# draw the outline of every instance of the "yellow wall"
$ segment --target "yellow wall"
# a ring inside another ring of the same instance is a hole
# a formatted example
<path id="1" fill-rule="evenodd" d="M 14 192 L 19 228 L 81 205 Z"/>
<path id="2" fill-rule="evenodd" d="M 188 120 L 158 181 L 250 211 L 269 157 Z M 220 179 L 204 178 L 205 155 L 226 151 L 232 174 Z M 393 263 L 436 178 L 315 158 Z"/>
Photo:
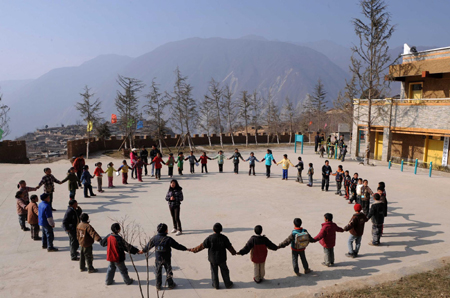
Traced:
<path id="1" fill-rule="evenodd" d="M 443 147 L 444 141 L 438 140 L 429 139 L 428 142 L 428 147 L 427 162 L 433 162 L 433 165 L 442 165 Z"/>

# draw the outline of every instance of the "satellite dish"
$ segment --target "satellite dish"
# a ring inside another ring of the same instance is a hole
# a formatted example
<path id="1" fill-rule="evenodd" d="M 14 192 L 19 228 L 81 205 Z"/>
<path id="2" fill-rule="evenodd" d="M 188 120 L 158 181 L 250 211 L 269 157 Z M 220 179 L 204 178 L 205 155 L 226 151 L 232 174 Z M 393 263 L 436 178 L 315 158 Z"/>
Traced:
<path id="1" fill-rule="evenodd" d="M 415 46 L 413 46 L 410 48 L 410 52 L 413 53 L 417 53 L 417 50 Z"/>

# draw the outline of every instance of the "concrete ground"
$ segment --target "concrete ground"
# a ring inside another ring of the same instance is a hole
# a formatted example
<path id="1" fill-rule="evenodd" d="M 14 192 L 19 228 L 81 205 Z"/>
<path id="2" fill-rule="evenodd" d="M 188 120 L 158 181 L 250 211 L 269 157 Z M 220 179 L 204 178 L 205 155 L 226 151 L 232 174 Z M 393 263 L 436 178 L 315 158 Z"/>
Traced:
<path id="1" fill-rule="evenodd" d="M 318 242 L 307 247 L 306 254 L 312 273 L 298 277 L 293 274 L 290 249 L 286 248 L 275 252 L 270 251 L 266 264 L 266 281 L 260 284 L 253 283 L 253 266 L 248 256 L 229 256 L 228 263 L 235 288 L 225 290 L 221 280 L 221 290 L 212 289 L 206 250 L 196 254 L 174 250 L 172 260 L 177 288 L 166 292 L 165 297 L 291 297 L 319 295 L 324 292 L 376 283 L 420 270 L 430 269 L 438 264 L 437 260 L 448 255 L 450 198 L 449 192 L 450 180 L 448 175 L 436 173 L 430 179 L 426 170 L 414 175 L 411 168 L 406 168 L 402 174 L 397 166 L 389 170 L 386 166 L 367 167 L 351 161 L 344 161 L 344 168 L 369 180 L 369 184 L 375 191 L 378 181 L 386 181 L 390 213 L 386 219 L 383 245 L 379 247 L 368 246 L 371 229 L 370 222 L 366 226 L 359 258 L 353 259 L 346 258 L 348 233 L 338 234 L 335 250 L 336 266 L 331 268 L 321 266 L 324 251 Z M 319 232 L 324 213 L 333 212 L 337 224 L 342 227 L 347 224 L 353 213 L 353 205 L 348 205 L 345 199 L 334 194 L 336 184 L 332 181 L 329 193 L 320 191 L 321 167 L 324 161 L 314 154 L 311 147 L 305 147 L 304 164 L 314 163 L 316 173 L 314 188 L 295 182 L 296 169 L 290 169 L 290 181 L 281 181 L 281 166 L 272 166 L 273 177 L 265 180 L 263 164 L 257 164 L 257 177 L 249 177 L 246 172 L 249 165 L 241 162 L 239 175 L 234 175 L 231 161 L 227 161 L 224 174 L 219 174 L 216 161 L 208 161 L 210 174 L 201 174 L 199 166 L 193 176 L 186 169 L 184 177 L 176 176 L 183 188 L 185 199 L 180 210 L 184 233 L 175 239 L 189 248 L 199 244 L 211 233 L 214 222 L 220 222 L 236 250 L 241 249 L 253 232 L 254 225 L 261 224 L 266 235 L 277 245 L 289 235 L 293 227 L 292 220 L 299 216 L 313 237 Z M 30 233 L 20 231 L 16 213 L 14 196 L 18 180 L 25 179 L 30 187 L 38 185 L 45 165 L 22 165 L 0 164 L 0 297 L 140 297 L 138 285 L 126 286 L 118 272 L 115 277 L 116 285 L 105 286 L 104 281 L 107 267 L 106 250 L 94 243 L 94 266 L 100 270 L 97 274 L 79 273 L 78 263 L 70 260 L 68 238 L 61 226 L 68 199 L 67 185 L 57 185 L 54 205 L 56 210 L 55 246 L 61 250 L 53 254 L 41 249 L 41 242 L 30 240 Z M 91 223 L 102 237 L 110 232 L 111 219 L 127 216 L 141 225 L 151 236 L 159 223 L 164 222 L 171 228 L 171 219 L 165 197 L 170 181 L 164 166 L 162 179 L 158 182 L 147 176 L 142 184 L 133 179 L 128 186 L 122 185 L 119 177 L 115 177 L 115 188 L 92 198 L 83 198 L 79 190 L 77 197 L 80 206 L 90 215 Z M 70 165 L 67 161 L 60 161 L 50 165 L 56 178 L 63 179 Z M 286 152 L 294 163 L 299 154 L 294 154 L 292 147 L 273 150 L 277 162 Z M 145 258 L 137 255 L 137 265 L 141 278 L 145 278 Z M 102 161 L 105 166 L 111 159 L 104 155 L 87 162 L 93 168 L 95 162 Z M 153 268 L 151 268 L 150 297 L 156 297 Z M 136 275 L 127 256 L 129 275 L 136 280 Z M 334 171 L 341 162 L 332 160 L 331 165 Z M 255 157 L 262 158 L 265 150 L 258 150 Z M 117 167 L 121 160 L 113 160 Z M 249 155 L 244 149 L 243 156 Z"/>

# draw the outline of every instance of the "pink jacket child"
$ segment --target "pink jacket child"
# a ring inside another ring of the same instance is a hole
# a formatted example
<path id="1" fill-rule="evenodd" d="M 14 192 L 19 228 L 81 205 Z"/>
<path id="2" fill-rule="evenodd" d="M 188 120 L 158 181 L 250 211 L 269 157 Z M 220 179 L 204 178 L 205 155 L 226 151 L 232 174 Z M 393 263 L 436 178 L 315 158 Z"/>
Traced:
<path id="1" fill-rule="evenodd" d="M 135 168 L 135 164 L 137 163 L 138 157 L 136 153 L 137 148 L 133 148 L 131 152 L 130 153 L 130 160 L 131 170 L 132 168 L 131 177 L 133 178 L 137 178 L 135 177 L 133 177 L 133 173 L 137 176 L 137 168 Z"/>
<path id="2" fill-rule="evenodd" d="M 325 262 L 321 264 L 328 267 L 334 265 L 334 249 L 336 238 L 336 232 L 344 232 L 344 230 L 333 222 L 333 215 L 327 212 L 324 216 L 325 220 L 319 233 L 314 239 L 315 241 L 319 241 L 324 248 L 325 258 L 324 257 Z"/>

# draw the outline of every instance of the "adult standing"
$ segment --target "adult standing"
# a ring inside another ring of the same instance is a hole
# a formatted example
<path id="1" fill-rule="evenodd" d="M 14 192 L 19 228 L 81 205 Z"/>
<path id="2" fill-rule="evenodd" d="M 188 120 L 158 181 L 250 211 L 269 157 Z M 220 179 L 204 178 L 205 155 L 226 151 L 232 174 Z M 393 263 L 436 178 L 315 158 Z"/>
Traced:
<path id="1" fill-rule="evenodd" d="M 320 139 L 319 133 L 318 131 L 315 137 L 315 148 L 314 146 L 315 150 L 316 155 L 318 152 L 318 147 Z"/>
<path id="2" fill-rule="evenodd" d="M 150 152 L 150 160 L 153 160 L 157 155 L 159 152 L 161 155 L 162 158 L 162 154 L 159 149 L 157 149 L 156 145 L 152 145 L 152 148 Z M 152 163 L 151 177 L 154 177 L 155 167 L 154 163 L 153 165 Z"/>
<path id="3" fill-rule="evenodd" d="M 70 250 L 71 260 L 74 261 L 80 261 L 77 255 L 77 251 L 79 247 L 79 241 L 78 243 L 76 228 L 80 221 L 79 219 L 79 215 L 77 212 L 78 205 L 76 200 L 70 200 L 68 208 L 64 216 L 63 221 L 63 226 L 65 230 L 69 237 Z"/>
<path id="4" fill-rule="evenodd" d="M 275 165 L 276 163 L 276 161 L 275 161 L 271 150 L 269 149 L 267 149 L 267 152 L 265 156 L 261 161 L 261 162 L 265 161 L 266 171 L 266 179 L 269 178 L 270 178 L 271 171 L 271 167 L 272 161 Z"/>
<path id="5" fill-rule="evenodd" d="M 148 159 L 149 152 L 146 150 L 144 146 L 141 147 L 140 155 L 141 159 L 144 163 L 145 175 L 146 176 L 148 175 L 148 171 L 147 167 Z"/>
<path id="6" fill-rule="evenodd" d="M 81 176 L 83 172 L 83 168 L 85 164 L 84 154 L 80 154 L 74 161 L 72 166 L 73 166 L 75 172 L 77 176 L 79 181 L 80 181 Z M 81 187 L 81 183 L 77 184 Z"/>
<path id="7" fill-rule="evenodd" d="M 329 178 L 332 171 L 331 167 L 329 165 L 329 161 L 327 160 L 326 159 L 325 164 L 322 168 L 322 188 L 321 186 L 322 191 L 324 191 L 324 187 L 327 192 L 329 188 Z"/>
<path id="8" fill-rule="evenodd" d="M 137 177 L 137 168 L 135 166 L 137 162 L 138 157 L 137 153 L 137 149 L 133 147 L 130 153 L 130 162 L 132 169 L 131 173 L 131 177 L 132 179 L 136 179 Z M 133 176 L 134 173 L 134 178 Z"/>
<path id="9" fill-rule="evenodd" d="M 42 248 L 47 250 L 49 252 L 54 252 L 59 250 L 53 246 L 54 235 L 53 228 L 55 227 L 55 223 L 53 219 L 52 210 L 50 203 L 50 197 L 48 193 L 44 193 L 40 196 L 42 201 L 38 207 L 38 222 L 42 229 Z"/>
<path id="10" fill-rule="evenodd" d="M 170 212 L 172 217 L 174 229 L 170 232 L 176 233 L 176 236 L 182 235 L 182 230 L 180 216 L 180 210 L 181 202 L 184 199 L 182 189 L 179 185 L 177 180 L 173 179 L 170 183 L 170 187 L 166 196 L 166 201 L 168 201 Z"/>
<path id="11" fill-rule="evenodd" d="M 51 206 L 52 211 L 56 211 L 57 210 L 52 207 L 53 197 L 54 187 L 54 183 L 63 184 L 51 174 L 51 169 L 49 168 L 44 168 L 44 172 L 45 174 L 36 188 L 39 189 L 43 184 L 44 186 L 44 193 L 48 194 L 49 196 L 50 208 Z"/>

